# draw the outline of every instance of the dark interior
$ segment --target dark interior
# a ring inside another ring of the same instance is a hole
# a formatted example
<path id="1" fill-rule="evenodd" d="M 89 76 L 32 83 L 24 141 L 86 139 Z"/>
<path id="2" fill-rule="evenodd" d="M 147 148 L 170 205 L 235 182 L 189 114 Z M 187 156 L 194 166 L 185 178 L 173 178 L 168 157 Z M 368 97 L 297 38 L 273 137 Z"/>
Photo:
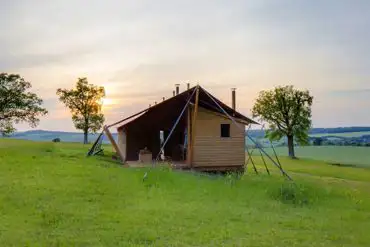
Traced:
<path id="1" fill-rule="evenodd" d="M 158 110 L 154 111 L 149 111 L 131 123 L 129 123 L 124 127 L 127 135 L 126 144 L 126 159 L 129 161 L 137 161 L 139 158 L 139 150 L 146 148 L 152 153 L 152 159 L 156 159 L 161 147 L 160 130 L 164 132 L 164 141 L 166 140 L 177 120 L 178 122 L 166 144 L 164 151 L 164 155 L 174 161 L 183 161 L 186 159 L 186 155 L 184 156 L 183 146 L 185 139 L 185 129 L 187 125 L 187 110 L 185 110 L 182 116 L 178 121 L 178 119 L 186 103 L 182 102 L 178 102 L 179 104 L 173 106 L 172 111 L 163 111 Z"/>

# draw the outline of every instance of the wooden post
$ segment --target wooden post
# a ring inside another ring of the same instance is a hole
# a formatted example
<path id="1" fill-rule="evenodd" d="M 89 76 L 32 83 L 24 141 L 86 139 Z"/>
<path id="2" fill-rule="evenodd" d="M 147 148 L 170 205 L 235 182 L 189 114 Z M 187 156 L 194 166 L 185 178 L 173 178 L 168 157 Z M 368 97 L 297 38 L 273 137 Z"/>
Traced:
<path id="1" fill-rule="evenodd" d="M 122 162 L 123 163 L 125 162 L 125 158 L 123 154 L 116 143 L 111 133 L 107 127 L 105 125 L 104 130 L 107 136 L 117 153 L 119 155 Z"/>
<path id="2" fill-rule="evenodd" d="M 192 125 L 191 137 L 190 154 L 191 152 L 190 161 L 190 167 L 192 167 L 193 166 L 192 161 L 193 163 L 194 149 L 195 138 L 196 122 L 198 110 L 199 96 L 199 86 L 197 86 L 196 91 L 196 96 L 194 110 Z"/>
<path id="3" fill-rule="evenodd" d="M 191 105 L 188 106 L 187 115 L 187 156 L 186 158 L 187 164 L 190 168 L 191 164 L 191 154 L 192 156 L 191 147 L 191 137 L 192 133 L 191 126 L 191 115 L 192 111 L 191 109 Z"/>

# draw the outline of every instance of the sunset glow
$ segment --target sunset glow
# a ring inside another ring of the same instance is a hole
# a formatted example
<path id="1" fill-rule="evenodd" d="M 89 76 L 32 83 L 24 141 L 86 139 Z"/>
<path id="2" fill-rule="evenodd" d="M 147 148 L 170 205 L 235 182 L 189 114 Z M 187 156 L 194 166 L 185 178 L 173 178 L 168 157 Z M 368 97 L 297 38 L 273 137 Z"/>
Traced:
<path id="1" fill-rule="evenodd" d="M 262 1 L 258 0 L 244 1 L 170 1 L 164 0 L 159 3 L 110 0 L 93 2 L 86 12 L 86 2 L 78 0 L 32 1 L 5 1 L 0 8 L 0 27 L 4 30 L 0 35 L 0 71 L 18 73 L 32 84 L 33 90 L 44 99 L 45 106 L 50 114 L 41 120 L 38 129 L 75 130 L 70 116 L 56 117 L 64 108 L 55 95 L 56 88 L 73 88 L 78 77 L 87 77 L 89 83 L 105 87 L 106 97 L 102 103 L 107 123 L 118 121 L 125 115 L 137 112 L 151 104 L 162 101 L 162 97 L 170 98 L 176 82 L 181 84 L 180 92 L 186 88 L 186 83 L 199 84 L 226 103 L 230 105 L 230 88 L 236 87 L 237 110 L 250 117 L 251 109 L 259 91 L 270 89 L 277 85 L 291 84 L 300 89 L 308 89 L 314 97 L 312 118 L 314 127 L 365 126 L 370 122 L 368 111 L 370 104 L 369 68 L 370 64 L 370 34 L 366 31 L 370 23 L 370 1 L 361 1 L 354 4 L 349 1 Z M 30 129 L 28 125 L 19 126 L 20 130 Z"/>

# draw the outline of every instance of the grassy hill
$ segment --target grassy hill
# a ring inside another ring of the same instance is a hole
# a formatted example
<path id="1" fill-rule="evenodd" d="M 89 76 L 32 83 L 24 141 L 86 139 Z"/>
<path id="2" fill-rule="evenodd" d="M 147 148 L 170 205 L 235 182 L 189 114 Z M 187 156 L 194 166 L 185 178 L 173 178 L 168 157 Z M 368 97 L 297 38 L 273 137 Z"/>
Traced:
<path id="1" fill-rule="evenodd" d="M 79 132 L 69 132 L 57 131 L 35 130 L 31 130 L 29 131 L 19 132 L 13 133 L 10 137 L 10 138 L 15 139 L 27 140 L 38 141 L 51 141 L 56 138 L 60 138 L 62 142 L 83 142 L 83 133 Z M 88 138 L 89 142 L 93 143 L 97 138 L 99 134 L 100 133 L 96 134 L 89 134 Z M 104 143 L 109 143 L 109 142 L 108 138 L 104 137 L 103 142 Z M 112 133 L 113 137 L 117 140 L 117 133 Z"/>
<path id="2" fill-rule="evenodd" d="M 286 182 L 271 164 L 269 165 L 272 176 L 267 175 L 259 158 L 255 157 L 260 175 L 255 175 L 249 166 L 247 173 L 239 179 L 232 176 L 220 177 L 173 171 L 163 168 L 150 170 L 142 169 L 123 168 L 109 159 L 109 154 L 105 157 L 85 157 L 88 147 L 81 144 L 38 142 L 0 139 L 0 242 L 2 246 L 223 246 L 370 246 L 370 169 L 332 166 L 322 162 L 306 160 L 292 161 L 281 157 L 284 167 L 294 179 L 295 185 Z M 143 175 L 148 170 L 148 178 L 143 182 Z"/>

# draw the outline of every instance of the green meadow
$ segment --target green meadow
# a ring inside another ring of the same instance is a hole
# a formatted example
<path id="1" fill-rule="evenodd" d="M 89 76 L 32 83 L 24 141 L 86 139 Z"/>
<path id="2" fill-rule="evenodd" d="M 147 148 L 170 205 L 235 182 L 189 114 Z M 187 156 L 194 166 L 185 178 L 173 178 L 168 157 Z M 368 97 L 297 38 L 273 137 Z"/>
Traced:
<path id="1" fill-rule="evenodd" d="M 260 174 L 255 174 L 250 163 L 244 175 L 217 176 L 188 172 L 173 171 L 165 166 L 152 169 L 146 168 L 139 169 L 125 168 L 111 160 L 108 147 L 104 156 L 86 158 L 86 153 L 89 147 L 79 144 L 37 142 L 0 139 L 0 246 L 330 246 L 370 246 L 370 169 L 364 168 L 335 166 L 324 162 L 305 159 L 296 160 L 280 157 L 283 167 L 295 181 L 289 182 L 281 176 L 278 169 L 268 162 L 268 167 L 271 175 L 267 174 L 260 156 L 254 156 L 254 162 Z"/>

